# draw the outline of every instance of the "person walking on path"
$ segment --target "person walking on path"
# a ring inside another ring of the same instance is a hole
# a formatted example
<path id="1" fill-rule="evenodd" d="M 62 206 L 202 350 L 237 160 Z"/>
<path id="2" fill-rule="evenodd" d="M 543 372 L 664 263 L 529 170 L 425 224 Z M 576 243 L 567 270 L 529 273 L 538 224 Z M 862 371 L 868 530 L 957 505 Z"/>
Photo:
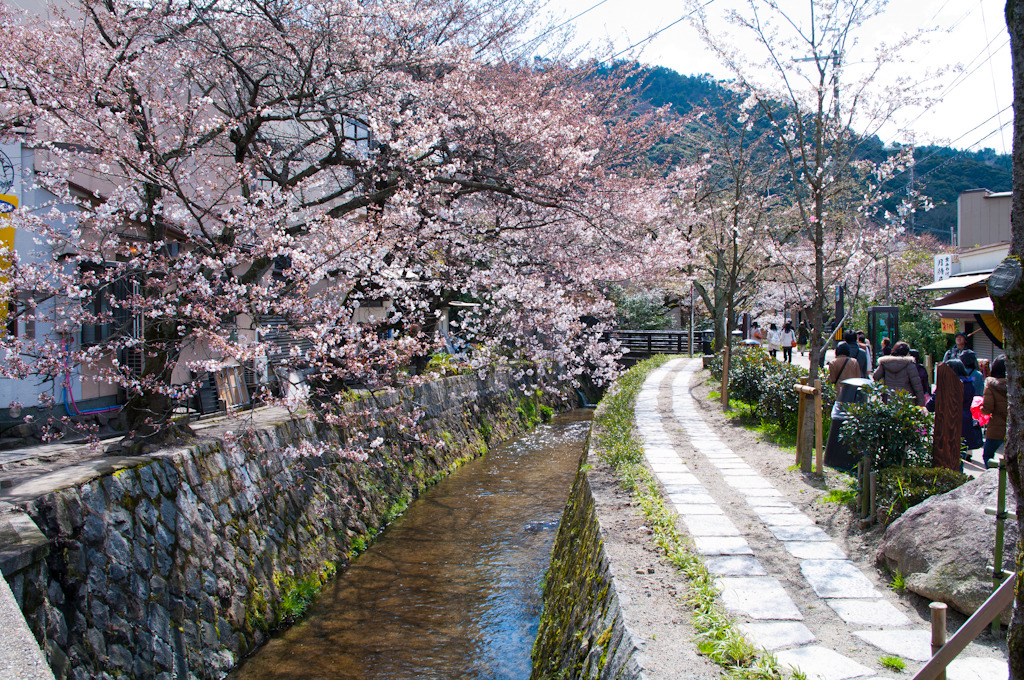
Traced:
<path id="1" fill-rule="evenodd" d="M 892 349 L 891 340 L 888 336 L 884 336 L 881 340 L 880 355 L 885 356 L 890 356 L 892 353 Z"/>
<path id="2" fill-rule="evenodd" d="M 943 363 L 947 363 L 952 359 L 959 359 L 962 352 L 967 351 L 967 335 L 962 332 L 958 332 L 955 337 L 955 345 L 946 352 L 943 357 Z"/>
<path id="3" fill-rule="evenodd" d="M 921 383 L 914 359 L 909 356 L 909 344 L 901 341 L 895 345 L 891 355 L 880 357 L 878 367 L 873 374 L 873 378 L 877 381 L 882 381 L 888 390 L 899 390 L 909 393 L 915 400 L 916 405 L 923 407 L 926 403 L 926 394 Z"/>
<path id="4" fill-rule="evenodd" d="M 874 367 L 871 348 L 866 339 L 866 335 L 864 331 L 857 331 L 857 343 L 866 354 L 867 358 L 867 369 L 865 372 L 865 376 L 875 369 L 875 365 Z"/>
<path id="5" fill-rule="evenodd" d="M 767 339 L 768 349 L 773 359 L 777 359 L 777 353 L 780 343 L 780 333 L 776 324 L 771 322 L 769 329 Z"/>
<path id="6" fill-rule="evenodd" d="M 916 349 L 911 349 L 908 354 L 913 358 L 923 387 L 927 398 L 932 392 L 932 388 L 928 373 L 924 366 L 920 357 L 920 352 Z"/>
<path id="7" fill-rule="evenodd" d="M 857 343 L 857 334 L 853 331 L 846 331 L 843 336 L 843 340 L 849 347 L 849 355 L 853 358 L 857 360 L 861 373 L 860 377 L 868 376 L 870 371 L 868 363 L 868 353 Z"/>
<path id="8" fill-rule="evenodd" d="M 786 321 L 780 334 L 780 345 L 782 349 L 783 359 L 786 362 L 792 364 L 793 356 L 793 348 L 797 343 L 797 337 L 790 321 Z"/>
<path id="9" fill-rule="evenodd" d="M 1005 354 L 993 361 L 990 377 L 985 379 L 983 402 L 981 408 L 982 413 L 991 416 L 986 428 L 983 455 L 985 467 L 1005 440 L 1008 408 L 1008 390 L 1006 377 Z"/>
<path id="10" fill-rule="evenodd" d="M 809 340 L 809 330 L 806 323 L 802 320 L 798 328 L 798 337 L 797 341 L 798 345 L 798 350 L 803 357 Z"/>
<path id="11" fill-rule="evenodd" d="M 985 376 L 980 370 L 976 353 L 972 350 L 967 349 L 962 352 L 959 358 L 964 365 L 968 372 L 969 377 L 974 381 L 975 395 L 982 395 L 985 387 Z"/>
<path id="12" fill-rule="evenodd" d="M 828 383 L 836 386 L 836 398 L 832 408 L 830 429 L 824 453 L 824 463 L 832 468 L 844 470 L 851 470 L 856 464 L 847 446 L 840 441 L 840 433 L 847 416 L 844 404 L 855 401 L 858 389 L 841 384 L 844 380 L 863 377 L 857 360 L 850 356 L 851 346 L 846 342 L 839 342 L 835 349 L 836 356 L 828 366 Z"/>

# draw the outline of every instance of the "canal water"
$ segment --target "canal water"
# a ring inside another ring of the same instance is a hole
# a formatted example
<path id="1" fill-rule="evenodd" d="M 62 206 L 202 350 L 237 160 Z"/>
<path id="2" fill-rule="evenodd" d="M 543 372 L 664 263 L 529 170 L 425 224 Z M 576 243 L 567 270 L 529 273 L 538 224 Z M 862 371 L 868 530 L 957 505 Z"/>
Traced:
<path id="1" fill-rule="evenodd" d="M 547 565 L 557 525 L 583 449 L 592 411 L 579 410 L 561 416 L 471 462 L 426 492 L 327 588 L 302 622 L 279 634 L 230 674 L 231 680 L 434 679 L 526 680 L 530 673 L 530 654 L 540 615 L 542 577 Z"/>

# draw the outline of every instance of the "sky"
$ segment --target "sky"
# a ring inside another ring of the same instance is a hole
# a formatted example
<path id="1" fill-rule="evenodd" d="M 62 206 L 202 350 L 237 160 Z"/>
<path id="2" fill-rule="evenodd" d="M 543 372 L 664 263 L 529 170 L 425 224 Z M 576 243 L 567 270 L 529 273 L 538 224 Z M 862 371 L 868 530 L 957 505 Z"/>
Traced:
<path id="1" fill-rule="evenodd" d="M 870 60 L 868 51 L 879 40 L 894 40 L 906 32 L 927 31 L 926 38 L 915 43 L 907 53 L 908 61 L 897 68 L 904 73 L 926 73 L 945 68 L 945 72 L 929 74 L 925 84 L 933 88 L 934 102 L 928 107 L 908 108 L 901 119 L 894 119 L 878 133 L 886 143 L 946 144 L 958 149 L 992 148 L 1003 154 L 1012 151 L 1012 87 L 1009 43 L 1003 14 L 1004 0 L 893 0 L 884 15 L 865 28 L 858 43 L 844 57 L 853 68 Z M 672 26 L 668 26 L 685 15 L 688 9 L 683 0 L 550 0 L 545 15 L 559 24 L 583 13 L 567 24 L 575 30 L 574 47 L 606 57 L 643 42 L 631 52 L 640 62 L 668 67 L 685 75 L 710 74 L 718 79 L 730 76 L 686 20 Z M 712 21 L 719 21 L 724 12 L 739 0 L 711 0 L 705 9 Z M 808 0 L 782 0 L 783 3 L 805 8 Z M 661 33 L 647 41 L 648 36 L 663 29 Z"/>

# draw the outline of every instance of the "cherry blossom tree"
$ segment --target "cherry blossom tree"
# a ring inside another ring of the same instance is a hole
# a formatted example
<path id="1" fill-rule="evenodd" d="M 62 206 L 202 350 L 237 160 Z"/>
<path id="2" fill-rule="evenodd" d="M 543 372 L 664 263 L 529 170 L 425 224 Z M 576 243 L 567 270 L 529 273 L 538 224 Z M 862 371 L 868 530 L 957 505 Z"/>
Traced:
<path id="1" fill-rule="evenodd" d="M 700 117 L 700 136 L 708 141 L 707 169 L 697 198 L 698 216 L 695 232 L 699 237 L 700 257 L 693 266 L 698 274 L 694 285 L 714 321 L 716 332 L 716 349 L 721 349 L 736 327 L 736 317 L 760 291 L 762 282 L 771 277 L 771 270 L 765 257 L 765 242 L 772 240 L 773 218 L 779 203 L 780 173 L 779 159 L 770 136 L 756 130 L 754 123 L 760 111 L 741 108 L 737 120 L 728 120 L 709 112 Z"/>
<path id="2" fill-rule="evenodd" d="M 33 302 L 18 314 L 50 317 L 59 333 L 33 342 L 6 336 L 5 376 L 40 375 L 58 381 L 72 367 L 126 390 L 125 422 L 138 441 L 167 434 L 175 404 L 195 393 L 199 371 L 270 360 L 280 371 L 309 375 L 301 389 L 283 391 L 333 423 L 339 416 L 347 383 L 383 389 L 398 381 L 400 367 L 438 347 L 436 328 L 447 303 L 472 301 L 455 332 L 475 350 L 466 359 L 479 368 L 525 360 L 541 361 L 569 380 L 589 365 L 607 373 L 613 356 L 581 318 L 610 314 L 595 281 L 648 275 L 680 264 L 690 251 L 678 227 L 678 197 L 692 179 L 692 172 L 644 172 L 632 162 L 680 123 L 662 111 L 635 111 L 624 71 L 611 74 L 586 65 L 546 64 L 543 70 L 503 59 L 530 17 L 528 5 L 500 0 L 343 0 L 294 3 L 282 0 L 182 3 L 80 0 L 44 19 L 3 9 L 0 90 L 3 134 L 36 148 L 36 180 L 54 195 L 54 209 L 23 209 L 11 217 L 14 227 L 38 235 L 42 256 L 15 262 L 6 290 L 31 291 Z M 116 331 L 82 344 L 79 329 L 115 326 Z"/>
<path id="3" fill-rule="evenodd" d="M 907 37 L 892 45 L 878 44 L 867 64 L 850 64 L 846 52 L 854 47 L 866 24 L 884 11 L 885 1 L 816 0 L 784 5 L 774 0 L 749 0 L 727 14 L 729 28 L 719 31 L 708 12 L 716 9 L 691 2 L 705 40 L 734 75 L 738 86 L 749 94 L 748 106 L 759 108 L 774 129 L 786 166 L 790 234 L 782 233 L 768 259 L 791 272 L 797 284 L 810 286 L 813 294 L 809 311 L 811 380 L 817 379 L 819 358 L 825 349 L 826 305 L 849 250 L 848 233 L 862 229 L 885 195 L 880 187 L 909 160 L 898 154 L 879 164 L 861 160 L 859 150 L 900 109 L 915 101 L 916 87 L 906 72 L 895 72 L 900 50 L 915 38 Z M 812 461 L 808 454 L 802 462 L 802 469 L 809 473 Z"/>

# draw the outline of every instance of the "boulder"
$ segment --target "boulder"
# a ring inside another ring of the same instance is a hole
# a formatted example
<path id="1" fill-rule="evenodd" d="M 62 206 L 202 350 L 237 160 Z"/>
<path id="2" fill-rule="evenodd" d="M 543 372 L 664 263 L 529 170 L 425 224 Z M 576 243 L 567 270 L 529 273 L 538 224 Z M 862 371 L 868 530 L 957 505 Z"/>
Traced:
<path id="1" fill-rule="evenodd" d="M 886 529 L 876 559 L 892 570 L 904 574 L 907 589 L 933 601 L 941 601 L 960 612 L 969 615 L 982 605 L 994 589 L 990 567 L 993 561 L 996 524 L 995 517 L 985 514 L 985 509 L 997 507 L 998 471 L 992 468 L 970 482 L 947 493 L 931 497 L 911 508 Z M 1004 542 L 1003 571 L 1013 572 L 1018 536 L 1017 522 L 1007 519 Z M 1006 507 L 1012 511 L 1017 503 L 1008 483 Z M 1010 607 L 1003 614 L 1004 624 L 1009 622 Z"/>

